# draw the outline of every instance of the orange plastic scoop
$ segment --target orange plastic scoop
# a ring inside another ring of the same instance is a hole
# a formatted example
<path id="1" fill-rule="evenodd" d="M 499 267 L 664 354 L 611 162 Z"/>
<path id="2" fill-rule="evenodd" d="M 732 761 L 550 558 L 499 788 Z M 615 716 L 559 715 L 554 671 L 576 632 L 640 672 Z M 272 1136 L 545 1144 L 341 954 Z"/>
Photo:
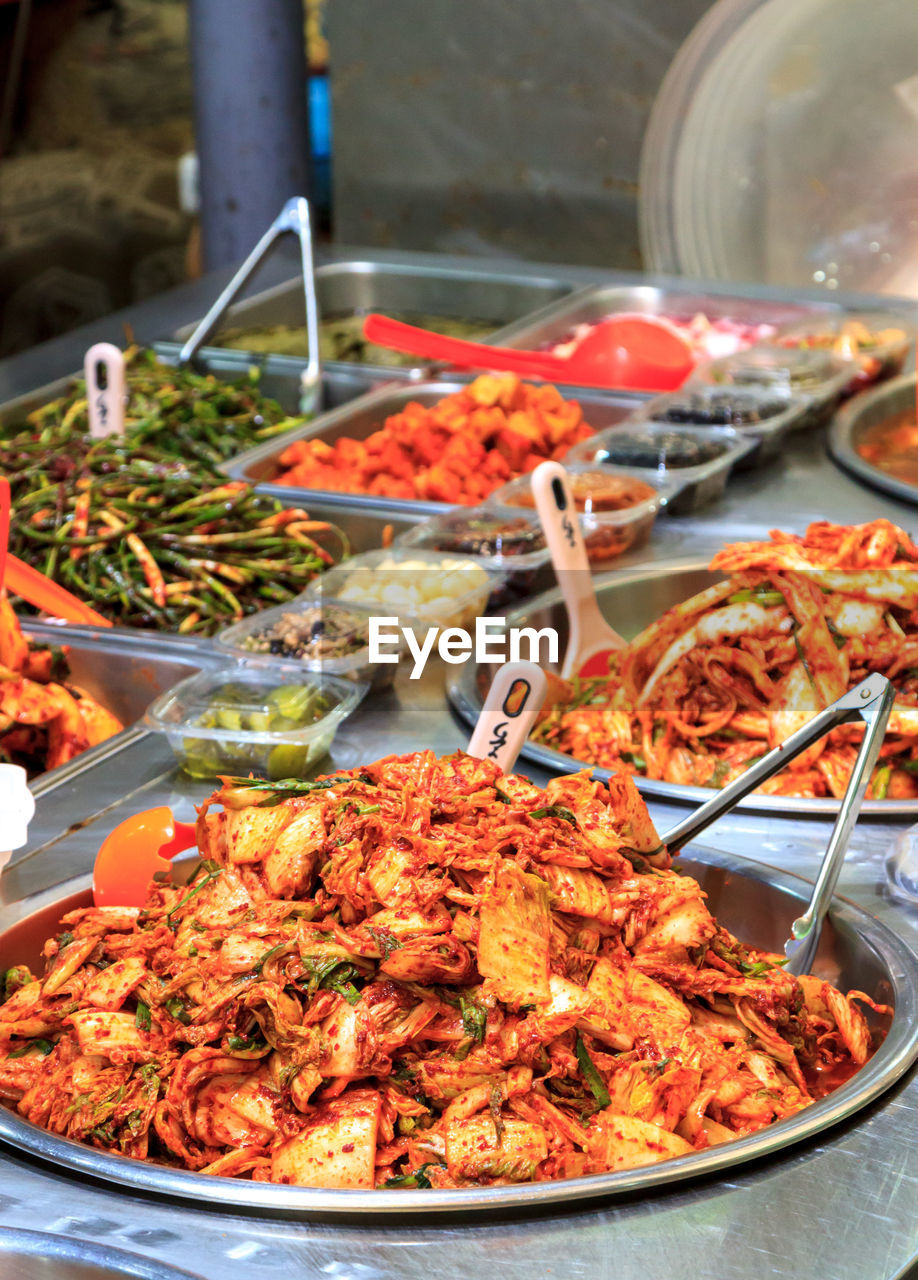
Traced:
<path id="1" fill-rule="evenodd" d="M 460 366 L 506 371 L 528 376 L 584 385 L 650 391 L 666 391 L 679 387 L 695 365 L 690 345 L 672 327 L 655 317 L 636 314 L 613 316 L 596 324 L 568 356 L 496 347 L 440 335 L 375 313 L 364 319 L 364 334 L 368 341 L 427 358 L 447 361 Z"/>
<path id="2" fill-rule="evenodd" d="M 96 906 L 143 907 L 151 880 L 156 873 L 166 871 L 172 858 L 195 844 L 195 825 L 176 821 L 169 806 L 160 806 L 138 813 L 119 824 L 103 841 L 96 858 L 93 871 L 93 898 Z"/>
<path id="3" fill-rule="evenodd" d="M 53 616 L 71 622 L 110 627 L 111 622 L 64 588 L 13 555 L 7 555 L 5 569 L 5 583 L 10 594 L 18 595 L 29 603 Z"/>

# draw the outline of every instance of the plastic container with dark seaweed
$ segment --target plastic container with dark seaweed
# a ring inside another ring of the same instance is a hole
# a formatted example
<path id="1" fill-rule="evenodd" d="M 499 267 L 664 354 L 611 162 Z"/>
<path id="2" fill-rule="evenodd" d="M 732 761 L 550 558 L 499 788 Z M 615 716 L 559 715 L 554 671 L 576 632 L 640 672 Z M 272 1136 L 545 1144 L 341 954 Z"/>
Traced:
<path id="1" fill-rule="evenodd" d="M 600 467 L 621 466 L 671 482 L 678 489 L 667 501 L 667 512 L 671 514 L 688 514 L 696 511 L 721 497 L 732 469 L 757 447 L 757 441 L 741 434 L 732 427 L 697 427 L 670 425 L 649 420 L 639 411 L 623 422 L 600 433 L 572 449 L 565 459 L 565 463 L 582 463 Z"/>

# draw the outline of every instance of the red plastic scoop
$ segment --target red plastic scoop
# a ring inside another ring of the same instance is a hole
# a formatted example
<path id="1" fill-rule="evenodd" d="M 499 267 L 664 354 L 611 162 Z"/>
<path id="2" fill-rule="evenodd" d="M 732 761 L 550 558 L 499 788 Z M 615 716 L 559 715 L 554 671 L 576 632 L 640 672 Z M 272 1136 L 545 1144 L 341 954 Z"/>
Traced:
<path id="1" fill-rule="evenodd" d="M 151 880 L 156 873 L 168 870 L 170 859 L 195 844 L 195 825 L 175 821 L 170 807 L 160 806 L 138 813 L 119 824 L 104 840 L 97 855 L 93 871 L 93 896 L 96 907 L 143 907 Z"/>
<path id="2" fill-rule="evenodd" d="M 451 362 L 455 365 L 513 372 L 523 376 L 586 385 L 648 391 L 667 391 L 679 387 L 695 365 L 691 348 L 673 328 L 655 317 L 636 315 L 613 316 L 594 325 L 569 356 L 561 357 L 541 352 L 518 351 L 436 334 L 379 314 L 369 314 L 363 323 L 366 340 L 426 358 Z"/>

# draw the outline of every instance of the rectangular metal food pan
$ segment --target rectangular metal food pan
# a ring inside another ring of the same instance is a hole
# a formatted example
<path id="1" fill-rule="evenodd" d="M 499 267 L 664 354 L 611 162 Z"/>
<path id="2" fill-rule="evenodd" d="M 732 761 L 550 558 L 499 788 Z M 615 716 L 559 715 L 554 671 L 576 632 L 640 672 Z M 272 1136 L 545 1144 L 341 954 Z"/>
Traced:
<path id="1" fill-rule="evenodd" d="M 413 316 L 433 315 L 490 323 L 496 331 L 570 295 L 575 287 L 571 282 L 549 276 L 518 274 L 506 269 L 470 269 L 440 265 L 400 264 L 363 260 L 328 264 L 316 270 L 316 290 L 320 320 L 377 312 Z M 233 305 L 228 311 L 221 328 L 254 328 L 273 325 L 301 326 L 304 322 L 303 287 L 298 277 Z M 403 376 L 423 369 L 426 363 L 420 357 L 413 365 L 395 369 L 354 362 L 328 362 L 325 367 L 333 372 L 361 373 L 369 382 L 394 373 Z M 176 352 L 193 332 L 197 323 L 183 326 L 172 335 Z M 200 358 L 207 366 L 223 348 L 210 346 L 201 349 Z M 236 353 L 249 363 L 265 357 L 242 351 Z"/>
<path id="2" fill-rule="evenodd" d="M 27 637 L 43 645 L 68 648 L 69 679 L 121 720 L 125 727 L 124 731 L 83 753 L 72 761 L 43 775 L 30 785 L 36 795 L 52 789 L 104 759 L 114 755 L 129 741 L 147 731 L 133 728 L 153 699 L 179 681 L 219 658 L 207 643 L 124 628 L 102 628 L 55 624 L 24 618 L 21 626 Z"/>
<path id="3" fill-rule="evenodd" d="M 265 396 L 276 399 L 287 414 L 299 414 L 300 384 L 303 362 L 283 357 L 272 357 L 259 363 L 261 374 L 258 387 Z M 74 381 L 80 374 L 74 373 L 0 404 L 0 429 L 11 427 L 23 421 L 29 413 L 66 394 Z M 323 403 L 335 407 L 355 398 L 377 381 L 353 375 L 345 365 L 341 372 L 323 371 Z M 205 369 L 220 379 L 231 381 L 245 376 L 250 364 L 243 353 L 220 350 L 214 353 L 216 358 Z M 156 344 L 153 349 L 164 363 L 175 364 L 179 349 L 172 344 L 164 344 L 169 350 L 163 349 L 163 344 Z"/>
<path id="4" fill-rule="evenodd" d="M 744 297 L 723 293 L 645 285 L 607 285 L 587 288 L 499 331 L 489 339 L 496 345 L 525 349 L 538 349 L 564 340 L 575 326 L 584 323 L 596 323 L 613 313 L 632 312 L 653 315 L 667 314 L 690 317 L 701 312 L 711 319 L 729 318 L 742 323 L 765 323 L 779 326 L 800 321 L 816 313 L 840 310 L 834 303 L 799 303 Z"/>
<path id="5" fill-rule="evenodd" d="M 379 428 L 387 417 L 399 412 L 411 401 L 430 406 L 467 385 L 468 379 L 431 379 L 406 385 L 390 384 L 381 386 L 357 400 L 236 457 L 223 468 L 232 478 L 245 480 L 258 485 L 260 490 L 292 505 L 306 502 L 311 512 L 319 502 L 327 509 L 358 509 L 364 507 L 416 519 L 451 509 L 452 504 L 341 493 L 288 486 L 275 481 L 280 471 L 279 457 L 290 444 L 303 439 L 320 439 L 330 444 L 345 436 L 362 440 Z M 583 407 L 586 420 L 598 431 L 621 421 L 647 398 L 634 395 L 607 393 L 578 389 L 577 398 Z"/>

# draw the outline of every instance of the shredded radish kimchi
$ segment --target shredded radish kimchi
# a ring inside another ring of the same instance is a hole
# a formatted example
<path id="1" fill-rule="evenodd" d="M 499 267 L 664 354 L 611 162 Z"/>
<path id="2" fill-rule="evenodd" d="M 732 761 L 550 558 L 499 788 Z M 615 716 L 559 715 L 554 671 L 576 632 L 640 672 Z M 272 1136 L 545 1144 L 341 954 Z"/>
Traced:
<path id="1" fill-rule="evenodd" d="M 867 796 L 876 799 L 918 798 L 918 548 L 901 529 L 882 519 L 858 527 L 813 523 L 804 537 L 773 531 L 769 542 L 729 544 L 710 563 L 729 577 L 670 610 L 610 658 L 609 674 L 574 682 L 557 681 L 534 734 L 535 739 L 584 763 L 617 767 L 652 778 L 685 785 L 721 787 L 873 671 L 887 676 L 897 688 L 895 707 Z M 840 727 L 796 759 L 759 789 L 775 795 L 840 798 L 846 790 L 864 725 Z"/>
<path id="2" fill-rule="evenodd" d="M 777 957 L 743 945 L 712 918 L 697 881 L 673 871 L 631 778 L 622 773 L 605 786 L 582 773 L 552 781 L 545 790 L 462 753 L 441 759 L 426 751 L 310 782 L 226 779 L 197 821 L 200 864 L 187 884 L 152 883 L 144 909 L 92 908 L 71 912 L 47 946 L 44 977 L 10 968 L 0 1018 L 0 1094 L 34 1124 L 106 1151 L 201 1172 L 306 1186 L 455 1188 L 563 1178 L 641 1166 L 734 1140 L 796 1113 L 851 1075 L 875 1047 L 856 992 L 845 996 L 821 980 L 788 976 Z"/>

